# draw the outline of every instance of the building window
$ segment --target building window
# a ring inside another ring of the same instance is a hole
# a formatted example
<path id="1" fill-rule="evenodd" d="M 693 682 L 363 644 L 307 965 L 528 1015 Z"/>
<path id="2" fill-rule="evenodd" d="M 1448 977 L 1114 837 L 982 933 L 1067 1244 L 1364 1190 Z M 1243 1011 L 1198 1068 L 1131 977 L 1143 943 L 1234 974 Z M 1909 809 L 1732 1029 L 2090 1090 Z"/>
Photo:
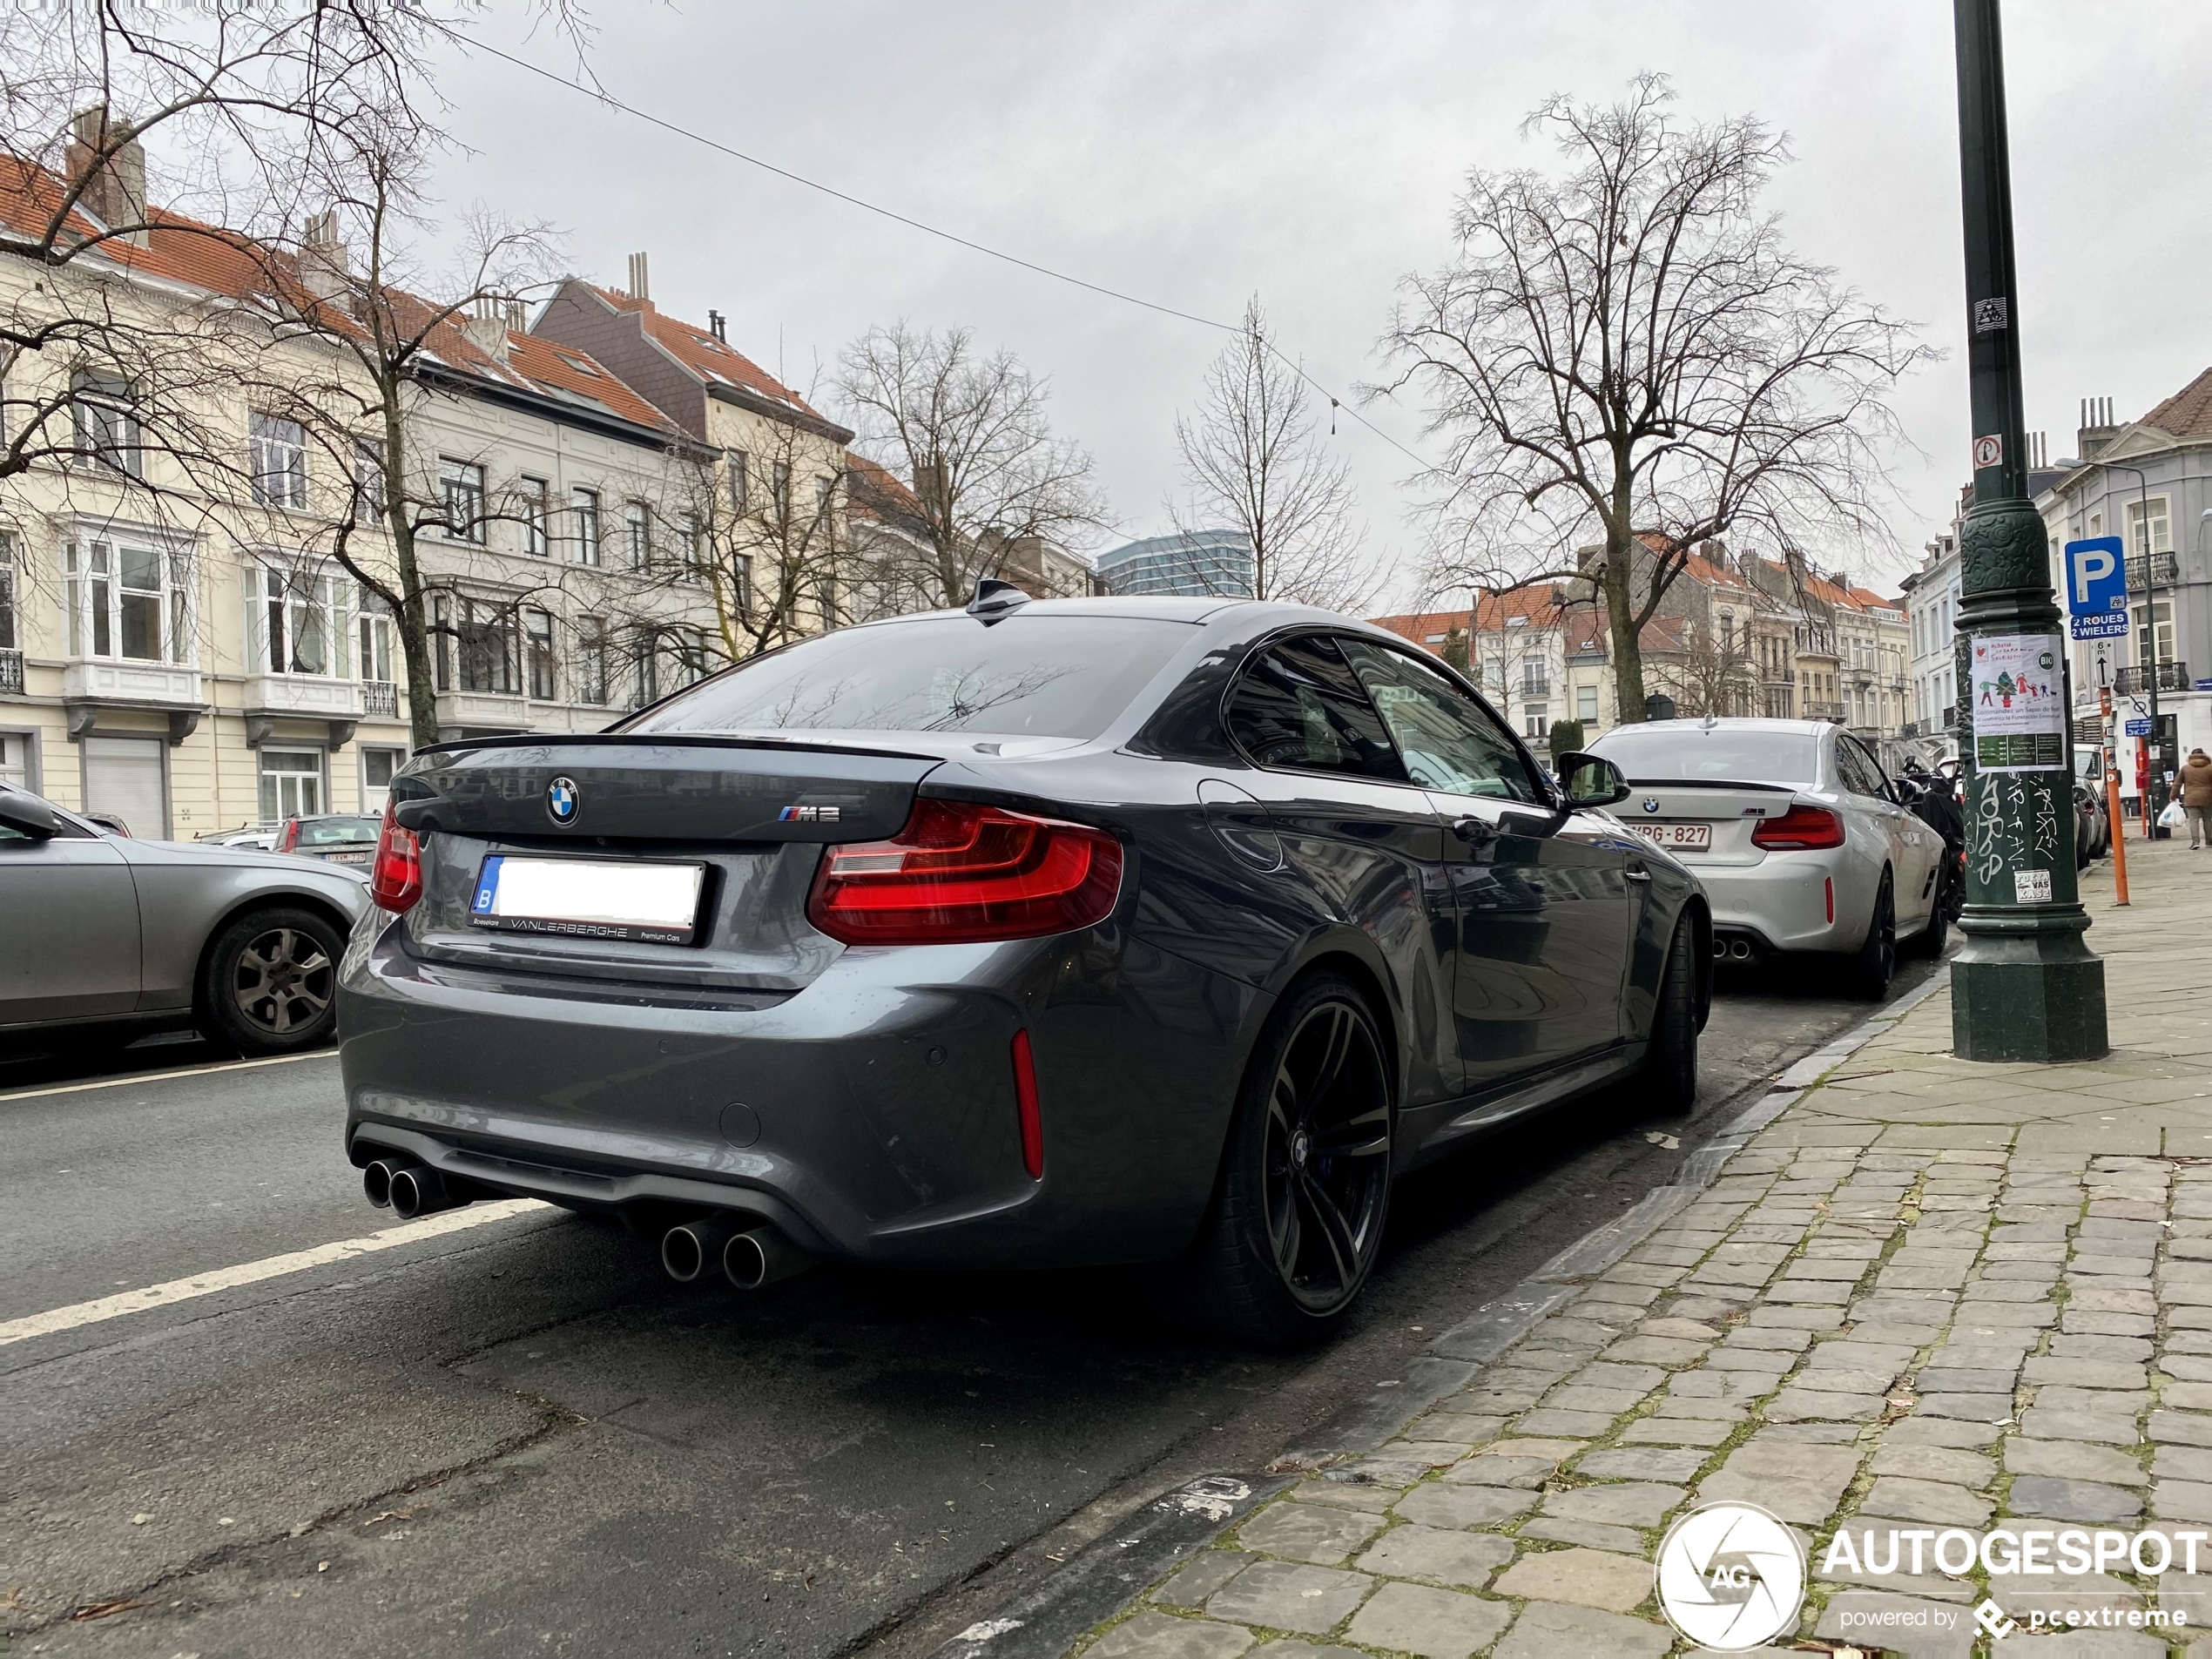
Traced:
<path id="1" fill-rule="evenodd" d="M 575 523 L 577 561 L 580 564 L 596 566 L 601 563 L 601 507 L 599 493 L 595 489 L 576 489 L 571 491 L 571 510 Z"/>
<path id="2" fill-rule="evenodd" d="M 341 611 L 350 585 L 334 577 L 269 569 L 261 571 L 259 639 L 255 639 L 257 666 L 271 673 L 343 677 L 347 671 L 344 658 L 348 631 Z"/>
<path id="3" fill-rule="evenodd" d="M 364 815 L 377 815 L 384 810 L 391 780 L 406 759 L 404 750 L 377 747 L 363 747 L 361 751 L 361 810 Z"/>
<path id="4" fill-rule="evenodd" d="M 727 453 L 731 503 L 733 513 L 741 518 L 750 510 L 750 459 L 745 452 L 733 450 Z"/>
<path id="5" fill-rule="evenodd" d="M 299 421 L 253 411 L 249 415 L 249 456 L 252 496 L 255 504 L 298 510 L 307 505 L 307 460 L 304 431 Z"/>
<path id="6" fill-rule="evenodd" d="M 76 464 L 136 478 L 143 476 L 142 435 L 133 391 L 127 382 L 117 378 L 81 372 L 72 381 L 71 411 Z"/>
<path id="7" fill-rule="evenodd" d="M 677 642 L 682 684 L 689 685 L 705 677 L 707 671 L 707 658 L 704 633 L 698 628 L 686 626 L 677 630 Z"/>
<path id="8" fill-rule="evenodd" d="M 2146 667 L 2175 661 L 2175 641 L 2172 604 L 2161 600 L 2154 607 L 2138 604 L 2133 607 L 2133 617 L 2136 631 L 2140 663 Z M 2152 625 L 2155 621 L 2156 631 L 2155 659 Z"/>
<path id="9" fill-rule="evenodd" d="M 749 612 L 752 603 L 752 557 L 749 554 L 738 553 L 732 556 L 733 600 L 736 610 L 741 614 Z"/>
<path id="10" fill-rule="evenodd" d="M 325 810 L 324 752 L 264 748 L 260 752 L 260 808 L 262 822 L 275 823 L 289 818 L 317 815 Z"/>
<path id="11" fill-rule="evenodd" d="M 158 548 L 100 540 L 65 545 L 64 561 L 69 655 L 185 664 L 191 659 L 191 618 L 186 559 L 182 554 Z"/>
<path id="12" fill-rule="evenodd" d="M 511 695 L 517 690 L 512 616 L 503 607 L 489 600 L 462 599 L 455 631 L 461 691 Z"/>
<path id="13" fill-rule="evenodd" d="M 580 701 L 595 705 L 604 705 L 608 701 L 608 658 L 605 619 L 588 617 L 582 618 L 578 631 L 577 682 L 577 694 Z"/>
<path id="14" fill-rule="evenodd" d="M 370 440 L 357 440 L 354 448 L 354 475 L 353 489 L 353 515 L 355 524 L 367 529 L 379 527 L 388 506 L 386 473 L 381 444 Z"/>
<path id="15" fill-rule="evenodd" d="M 828 518 L 833 483 L 830 478 L 825 476 L 815 479 L 815 497 L 814 513 L 817 522 Z"/>
<path id="16" fill-rule="evenodd" d="M 1577 718 L 1587 726 L 1594 726 L 1599 723 L 1599 690 L 1592 685 L 1577 688 Z"/>
<path id="17" fill-rule="evenodd" d="M 2146 501 L 2139 499 L 2128 502 L 2125 508 L 2128 554 L 2139 557 L 2147 552 L 2161 553 L 2172 551 L 2168 499 L 2155 496 Z"/>
<path id="18" fill-rule="evenodd" d="M 524 529 L 524 552 L 531 556 L 544 557 L 550 556 L 550 485 L 544 479 L 524 475 L 519 482 L 520 502 Z"/>
<path id="19" fill-rule="evenodd" d="M 481 544 L 484 542 L 485 475 L 482 465 L 441 457 L 440 480 L 443 509 L 443 529 L 447 537 Z"/>
<path id="20" fill-rule="evenodd" d="M 631 500 L 624 503 L 624 521 L 626 549 L 630 570 L 643 570 L 651 561 L 650 513 L 644 502 Z"/>
<path id="21" fill-rule="evenodd" d="M 1544 738 L 1548 730 L 1548 718 L 1547 706 L 1542 704 L 1525 705 L 1522 711 L 1524 721 L 1524 735 L 1531 739 Z"/>
<path id="22" fill-rule="evenodd" d="M 697 581 L 709 562 L 711 555 L 707 534 L 700 515 L 695 511 L 686 511 L 682 521 L 683 548 L 685 564 L 684 574 L 686 580 Z"/>
<path id="23" fill-rule="evenodd" d="M 632 645 L 632 664 L 636 696 L 633 706 L 643 707 L 659 699 L 659 661 L 655 640 L 650 633 L 641 633 Z"/>
<path id="24" fill-rule="evenodd" d="M 17 596 L 14 538 L 0 532 L 0 650 L 16 650 L 21 646 L 17 618 Z M 20 681 L 19 666 L 14 678 Z M 20 684 L 11 689 L 20 690 Z"/>
<path id="25" fill-rule="evenodd" d="M 791 474 L 789 466 L 785 462 L 773 462 L 772 473 L 772 513 L 779 525 L 788 524 L 791 508 Z"/>
<path id="26" fill-rule="evenodd" d="M 553 622 L 549 611 L 535 608 L 525 610 L 523 619 L 528 661 L 529 695 L 538 701 L 551 701 L 556 695 Z"/>
<path id="27" fill-rule="evenodd" d="M 388 683 L 394 682 L 392 618 L 384 600 L 362 587 L 357 595 L 358 668 L 362 681 Z M 376 711 L 393 713 L 391 708 Z"/>

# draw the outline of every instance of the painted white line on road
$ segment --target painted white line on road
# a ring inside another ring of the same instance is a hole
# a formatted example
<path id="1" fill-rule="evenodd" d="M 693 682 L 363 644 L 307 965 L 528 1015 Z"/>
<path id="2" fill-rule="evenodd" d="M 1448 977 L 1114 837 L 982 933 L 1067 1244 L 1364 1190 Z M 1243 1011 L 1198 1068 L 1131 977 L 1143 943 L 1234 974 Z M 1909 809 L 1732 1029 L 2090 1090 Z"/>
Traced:
<path id="1" fill-rule="evenodd" d="M 338 1050 L 334 1048 L 304 1054 L 277 1056 L 176 1070 L 154 1069 L 91 1082 L 0 1095 L 0 1104 L 20 1100 L 145 1082 L 337 1057 Z"/>
<path id="2" fill-rule="evenodd" d="M 534 1199 L 514 1199 L 479 1203 L 442 1212 L 367 1235 L 239 1264 L 0 1323 L 0 1345 L 63 1332 L 477 1227 L 552 1207 Z"/>

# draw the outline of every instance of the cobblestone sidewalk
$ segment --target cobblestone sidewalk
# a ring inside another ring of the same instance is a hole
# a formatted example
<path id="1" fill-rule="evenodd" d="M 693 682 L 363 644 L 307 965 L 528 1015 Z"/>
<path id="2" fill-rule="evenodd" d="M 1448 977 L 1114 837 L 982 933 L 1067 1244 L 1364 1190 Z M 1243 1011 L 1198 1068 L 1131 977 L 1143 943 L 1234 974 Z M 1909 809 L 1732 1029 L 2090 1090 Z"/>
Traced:
<path id="1" fill-rule="evenodd" d="M 1949 995 L 1939 992 L 1854 1052 L 1755 1136 L 1695 1200 L 1550 1312 L 1477 1376 L 1372 1454 L 1318 1472 L 1257 1510 L 1074 1649 L 1086 1659 L 1354 1659 L 1349 1649 L 1440 1658 L 1664 1655 L 1679 1646 L 1653 1600 L 1653 1555 L 1670 1517 L 1701 1501 L 1743 1497 L 1780 1514 L 1813 1545 L 1842 1527 L 1986 1528 L 2001 1516 L 2169 1530 L 2212 1524 L 2212 943 L 2198 906 L 2212 888 L 2212 853 L 2130 843 L 2134 905 L 2115 908 L 2106 866 L 2087 880 L 2096 947 L 2107 959 L 2114 1053 L 2077 1066 L 1971 1065 L 1951 1059 Z M 1880 1639 L 1909 1654 L 1970 1652 L 1974 1606 L 1993 1592 L 2024 1629 L 2036 1609 L 2099 1621 L 2095 1629 L 2003 1640 L 2004 1654 L 2161 1655 L 2212 1623 L 2212 1595 L 2128 1570 L 2003 1581 L 1922 1570 L 1823 1572 L 1817 1549 L 1800 1636 L 1844 1645 L 1847 1611 L 1949 1612 Z M 2125 1629 L 2127 1611 L 2161 1606 L 2186 1610 L 2189 1629 L 2154 1634 Z"/>

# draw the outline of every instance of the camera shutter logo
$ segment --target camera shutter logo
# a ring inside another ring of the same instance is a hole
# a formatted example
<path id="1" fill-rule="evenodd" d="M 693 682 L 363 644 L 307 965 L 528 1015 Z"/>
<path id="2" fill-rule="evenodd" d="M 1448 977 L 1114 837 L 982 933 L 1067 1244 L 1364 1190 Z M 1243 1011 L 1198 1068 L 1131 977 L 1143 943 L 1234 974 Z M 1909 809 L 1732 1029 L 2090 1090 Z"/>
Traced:
<path id="1" fill-rule="evenodd" d="M 1720 1653 L 1754 1649 L 1795 1629 L 1803 1604 L 1808 1570 L 1803 1544 L 1780 1519 L 1754 1504 L 1723 1501 L 1699 1506 L 1674 1523 L 1659 1548 L 1656 1574 L 1659 1601 L 1668 1621 L 1687 1641 Z"/>

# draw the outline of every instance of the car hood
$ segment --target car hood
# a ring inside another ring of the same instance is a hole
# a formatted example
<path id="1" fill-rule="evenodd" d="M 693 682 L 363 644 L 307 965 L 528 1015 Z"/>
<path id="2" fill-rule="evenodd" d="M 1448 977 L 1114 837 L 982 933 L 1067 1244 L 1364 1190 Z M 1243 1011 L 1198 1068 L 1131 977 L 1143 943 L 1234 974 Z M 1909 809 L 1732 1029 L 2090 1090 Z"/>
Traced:
<path id="1" fill-rule="evenodd" d="M 177 841 L 116 838 L 111 842 L 132 862 L 183 863 L 254 868 L 299 877 L 304 869 L 320 875 L 349 880 L 366 886 L 368 877 L 365 867 L 334 865 L 320 860 L 248 848 Z"/>

